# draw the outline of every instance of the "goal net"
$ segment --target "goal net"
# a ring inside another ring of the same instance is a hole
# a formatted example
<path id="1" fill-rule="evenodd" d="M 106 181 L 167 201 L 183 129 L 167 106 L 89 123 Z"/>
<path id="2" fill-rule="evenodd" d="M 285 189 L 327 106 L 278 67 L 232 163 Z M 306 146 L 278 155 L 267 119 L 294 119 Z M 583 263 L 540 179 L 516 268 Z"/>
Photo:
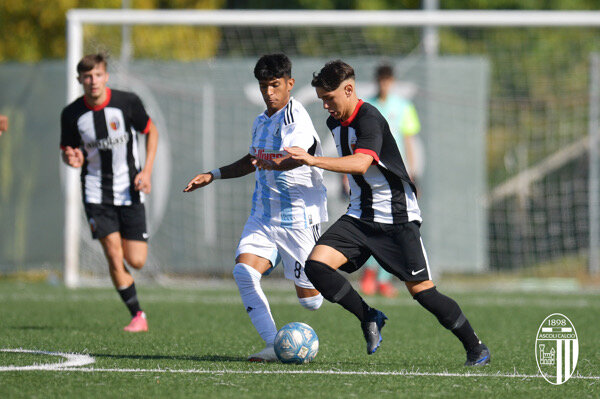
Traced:
<path id="1" fill-rule="evenodd" d="M 325 123 L 326 116 L 309 81 L 327 60 L 341 58 L 356 69 L 358 95 L 365 100 L 375 94 L 374 70 L 381 61 L 394 65 L 396 80 L 394 92 L 415 104 L 420 120 L 417 180 L 424 221 L 422 231 L 430 262 L 438 272 L 474 272 L 535 267 L 544 264 L 587 259 L 598 218 L 590 204 L 598 201 L 589 188 L 597 178 L 595 146 L 589 146 L 593 122 L 588 115 L 598 104 L 590 89 L 590 57 L 597 49 L 600 18 L 597 13 L 424 12 L 126 11 L 72 10 L 69 15 L 68 101 L 80 95 L 75 77 L 75 64 L 83 54 L 101 51 L 109 52 L 109 86 L 138 93 L 159 130 L 160 140 L 153 176 L 153 191 L 146 205 L 150 232 L 148 265 L 139 277 L 190 276 L 218 277 L 230 274 L 240 233 L 249 213 L 254 185 L 253 176 L 221 181 L 187 195 L 181 190 L 193 175 L 233 162 L 248 152 L 252 120 L 265 109 L 252 71 L 257 58 L 266 53 L 284 52 L 291 58 L 296 85 L 292 93 L 308 110 L 328 154 L 335 157 L 335 149 Z M 91 239 L 80 202 L 78 172 L 67 171 L 66 281 L 70 286 L 86 278 L 106 277 L 106 263 L 99 244 Z M 346 210 L 339 176 L 325 171 L 331 222 Z M 424 45 L 424 27 L 433 28 L 434 47 Z"/>

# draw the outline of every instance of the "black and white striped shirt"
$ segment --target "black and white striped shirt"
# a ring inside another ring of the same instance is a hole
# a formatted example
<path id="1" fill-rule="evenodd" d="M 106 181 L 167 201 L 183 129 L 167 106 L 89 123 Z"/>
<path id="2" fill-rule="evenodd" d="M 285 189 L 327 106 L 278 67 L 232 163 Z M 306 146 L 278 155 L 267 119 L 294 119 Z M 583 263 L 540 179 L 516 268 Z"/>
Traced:
<path id="1" fill-rule="evenodd" d="M 351 190 L 350 203 L 346 214 L 362 220 L 388 224 L 415 221 L 421 222 L 420 212 L 416 198 L 416 189 L 409 177 L 397 146 L 386 120 L 375 107 L 360 100 L 351 117 L 344 121 L 340 121 L 330 116 L 327 121 L 328 127 L 331 131 L 340 157 L 351 155 L 355 153 L 364 153 L 373 156 L 373 163 L 364 175 L 348 175 Z"/>
<path id="2" fill-rule="evenodd" d="M 61 117 L 61 149 L 68 146 L 81 149 L 85 158 L 81 173 L 83 199 L 85 203 L 120 205 L 128 205 L 144 202 L 143 194 L 134 189 L 134 177 L 140 170 L 140 162 L 137 145 L 136 131 L 144 134 L 149 132 L 151 122 L 139 97 L 135 94 L 107 88 L 107 99 L 102 105 L 90 106 L 82 96 L 63 109 Z"/>

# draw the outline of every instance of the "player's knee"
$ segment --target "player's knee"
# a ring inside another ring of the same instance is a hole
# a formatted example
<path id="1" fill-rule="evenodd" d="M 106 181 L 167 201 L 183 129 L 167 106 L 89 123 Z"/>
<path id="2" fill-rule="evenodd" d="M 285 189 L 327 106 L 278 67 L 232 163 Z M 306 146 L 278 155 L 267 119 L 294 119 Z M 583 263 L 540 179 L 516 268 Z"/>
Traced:
<path id="1" fill-rule="evenodd" d="M 142 269 L 145 264 L 146 260 L 146 257 L 138 256 L 131 256 L 126 259 L 128 265 L 138 270 Z"/>
<path id="2" fill-rule="evenodd" d="M 127 264 L 135 269 L 140 270 L 146 263 L 146 259 L 144 258 L 134 258 L 128 261 L 127 260 Z"/>
<path id="3" fill-rule="evenodd" d="M 298 298 L 300 304 L 306 309 L 314 311 L 320 308 L 323 302 L 323 297 L 320 293 L 318 295 L 310 297 Z"/>
<path id="4" fill-rule="evenodd" d="M 313 285 L 321 294 L 324 298 L 331 302 L 335 303 L 348 293 L 352 288 L 349 282 L 335 270 L 330 267 L 326 264 L 318 261 L 311 260 L 307 260 L 305 264 L 305 273 Z"/>
<path id="5" fill-rule="evenodd" d="M 319 270 L 323 264 L 320 262 L 311 260 L 307 260 L 305 263 L 305 273 L 307 277 L 311 282 L 314 286 L 317 279 L 318 281 L 319 273 L 320 275 Z"/>
<path id="6" fill-rule="evenodd" d="M 258 271 L 251 267 L 243 263 L 237 263 L 233 270 L 233 276 L 239 288 L 240 287 L 253 284 L 255 280 L 260 280 L 261 275 Z"/>

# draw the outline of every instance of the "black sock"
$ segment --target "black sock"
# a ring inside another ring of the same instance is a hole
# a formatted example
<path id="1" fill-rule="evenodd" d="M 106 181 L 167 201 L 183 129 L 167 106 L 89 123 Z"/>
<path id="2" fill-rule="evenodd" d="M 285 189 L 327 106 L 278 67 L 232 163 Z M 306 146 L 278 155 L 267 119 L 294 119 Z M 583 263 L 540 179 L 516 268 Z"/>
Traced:
<path id="1" fill-rule="evenodd" d="M 475 349 L 480 343 L 479 339 L 470 325 L 459 306 L 454 300 L 440 293 L 434 287 L 420 292 L 414 295 L 414 299 L 418 301 L 422 306 L 436 316 L 439 322 L 446 328 L 450 330 L 460 340 L 467 351 Z"/>
<path id="2" fill-rule="evenodd" d="M 359 294 L 354 290 L 349 282 L 338 272 L 322 262 L 311 260 L 305 262 L 305 272 L 307 276 L 316 289 L 329 301 L 334 303 L 338 303 L 357 317 L 361 322 L 365 320 L 370 309 Z"/>
<path id="3" fill-rule="evenodd" d="M 126 306 L 127 306 L 132 316 L 132 317 L 136 316 L 137 312 L 141 311 L 141 309 L 138 301 L 136 292 L 135 283 L 132 283 L 132 285 L 122 290 L 118 289 L 117 290 Z"/>
<path id="4" fill-rule="evenodd" d="M 349 292 L 337 302 L 341 305 L 347 310 L 354 314 L 361 322 L 365 321 L 369 312 L 371 309 L 364 301 L 357 291 L 351 288 Z"/>

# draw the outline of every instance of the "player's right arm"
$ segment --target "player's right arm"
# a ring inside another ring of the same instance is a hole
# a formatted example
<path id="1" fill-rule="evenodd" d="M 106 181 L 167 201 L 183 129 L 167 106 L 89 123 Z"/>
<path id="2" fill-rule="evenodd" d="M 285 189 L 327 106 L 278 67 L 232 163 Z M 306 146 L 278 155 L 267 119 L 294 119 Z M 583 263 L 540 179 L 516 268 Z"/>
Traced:
<path id="1" fill-rule="evenodd" d="M 182 192 L 190 192 L 209 184 L 216 178 L 227 179 L 241 177 L 251 173 L 255 171 L 255 167 L 252 163 L 253 157 L 249 154 L 248 154 L 232 164 L 218 168 L 220 176 L 215 177 L 215 175 L 211 172 L 202 173 L 195 176 L 187 185 Z"/>
<path id="2" fill-rule="evenodd" d="M 84 156 L 82 152 L 79 148 L 73 148 L 69 146 L 63 147 L 62 155 L 62 159 L 64 163 L 72 167 L 77 168 L 82 167 L 84 160 Z"/>
<path id="3" fill-rule="evenodd" d="M 84 157 L 83 153 L 79 148 L 81 140 L 76 126 L 71 117 L 70 118 L 66 109 L 64 109 L 61 115 L 61 140 L 60 145 L 62 152 L 62 159 L 64 163 L 72 167 L 77 168 L 82 166 L 84 162 Z"/>

